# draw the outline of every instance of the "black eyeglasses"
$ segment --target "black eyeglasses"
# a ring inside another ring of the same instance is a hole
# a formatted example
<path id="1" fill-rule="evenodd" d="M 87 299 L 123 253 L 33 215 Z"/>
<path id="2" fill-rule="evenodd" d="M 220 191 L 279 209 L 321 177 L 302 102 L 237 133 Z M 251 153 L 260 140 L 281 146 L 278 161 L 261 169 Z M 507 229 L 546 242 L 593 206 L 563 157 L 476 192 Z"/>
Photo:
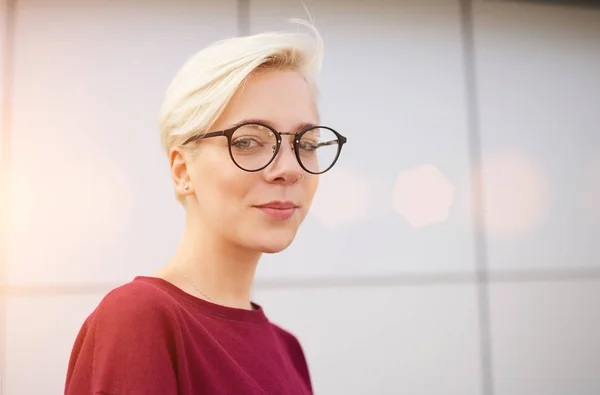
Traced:
<path id="1" fill-rule="evenodd" d="M 310 126 L 297 133 L 285 132 L 279 132 L 270 126 L 255 122 L 249 122 L 240 124 L 228 129 L 193 136 L 184 141 L 183 145 L 199 140 L 207 138 L 223 136 L 227 138 L 230 156 L 235 165 L 244 171 L 255 172 L 262 170 L 272 163 L 279 151 L 282 141 L 282 136 L 287 135 L 294 136 L 293 147 L 296 157 L 301 167 L 307 172 L 315 175 L 324 173 L 332 168 L 338 159 L 343 145 L 347 142 L 347 138 L 330 128 L 323 126 Z"/>

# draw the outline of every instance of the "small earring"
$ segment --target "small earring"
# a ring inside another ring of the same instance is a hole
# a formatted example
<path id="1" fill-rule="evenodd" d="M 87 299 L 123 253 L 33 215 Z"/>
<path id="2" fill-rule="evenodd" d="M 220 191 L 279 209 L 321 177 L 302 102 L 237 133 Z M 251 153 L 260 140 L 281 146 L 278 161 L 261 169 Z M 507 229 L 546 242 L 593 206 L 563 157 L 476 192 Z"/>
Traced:
<path id="1" fill-rule="evenodd" d="M 189 184 L 185 184 L 184 186 L 184 190 L 189 190 Z"/>

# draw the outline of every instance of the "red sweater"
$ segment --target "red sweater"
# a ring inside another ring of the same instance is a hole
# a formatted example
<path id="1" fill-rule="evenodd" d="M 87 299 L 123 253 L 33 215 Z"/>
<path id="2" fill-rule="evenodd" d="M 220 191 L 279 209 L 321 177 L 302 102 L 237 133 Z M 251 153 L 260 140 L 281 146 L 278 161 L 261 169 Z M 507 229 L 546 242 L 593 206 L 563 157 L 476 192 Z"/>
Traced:
<path id="1" fill-rule="evenodd" d="M 288 394 L 301 395 L 312 394 L 309 372 L 301 346 L 295 337 L 269 321 L 260 306 L 256 305 L 253 311 L 219 306 L 189 295 L 165 280 L 148 277 L 136 277 L 133 281 L 110 292 L 85 322 L 76 339 L 69 363 L 65 391 L 65 395 L 214 395 Z"/>

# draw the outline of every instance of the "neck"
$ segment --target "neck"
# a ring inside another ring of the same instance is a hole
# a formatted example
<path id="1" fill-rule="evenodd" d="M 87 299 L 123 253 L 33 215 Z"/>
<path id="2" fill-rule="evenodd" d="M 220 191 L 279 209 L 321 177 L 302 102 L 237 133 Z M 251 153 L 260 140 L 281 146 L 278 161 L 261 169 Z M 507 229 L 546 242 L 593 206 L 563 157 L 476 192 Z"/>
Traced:
<path id="1" fill-rule="evenodd" d="M 157 275 L 166 279 L 190 294 L 215 303 L 237 308 L 251 309 L 250 295 L 257 265 L 261 254 L 255 251 L 250 251 L 228 241 L 213 232 L 204 229 L 188 220 L 181 242 L 170 261 L 165 267 L 158 271 Z"/>

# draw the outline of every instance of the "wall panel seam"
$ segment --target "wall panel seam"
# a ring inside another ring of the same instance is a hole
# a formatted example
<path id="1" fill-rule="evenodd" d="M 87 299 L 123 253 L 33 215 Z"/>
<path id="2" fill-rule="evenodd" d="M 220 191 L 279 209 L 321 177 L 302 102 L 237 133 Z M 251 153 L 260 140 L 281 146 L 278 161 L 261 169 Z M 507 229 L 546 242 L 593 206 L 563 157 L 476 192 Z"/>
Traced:
<path id="1" fill-rule="evenodd" d="M 480 344 L 480 355 L 482 374 L 482 394 L 489 395 L 494 395 L 492 344 L 490 302 L 487 241 L 485 231 L 485 217 L 483 208 L 485 196 L 483 188 L 483 177 L 480 165 L 482 156 L 481 135 L 481 126 L 477 80 L 477 74 L 475 40 L 475 31 L 472 0 L 460 0 L 459 4 L 462 41 L 467 123 L 468 137 L 468 147 L 471 172 L 471 197 L 476 270 L 478 283 L 477 292 Z"/>

